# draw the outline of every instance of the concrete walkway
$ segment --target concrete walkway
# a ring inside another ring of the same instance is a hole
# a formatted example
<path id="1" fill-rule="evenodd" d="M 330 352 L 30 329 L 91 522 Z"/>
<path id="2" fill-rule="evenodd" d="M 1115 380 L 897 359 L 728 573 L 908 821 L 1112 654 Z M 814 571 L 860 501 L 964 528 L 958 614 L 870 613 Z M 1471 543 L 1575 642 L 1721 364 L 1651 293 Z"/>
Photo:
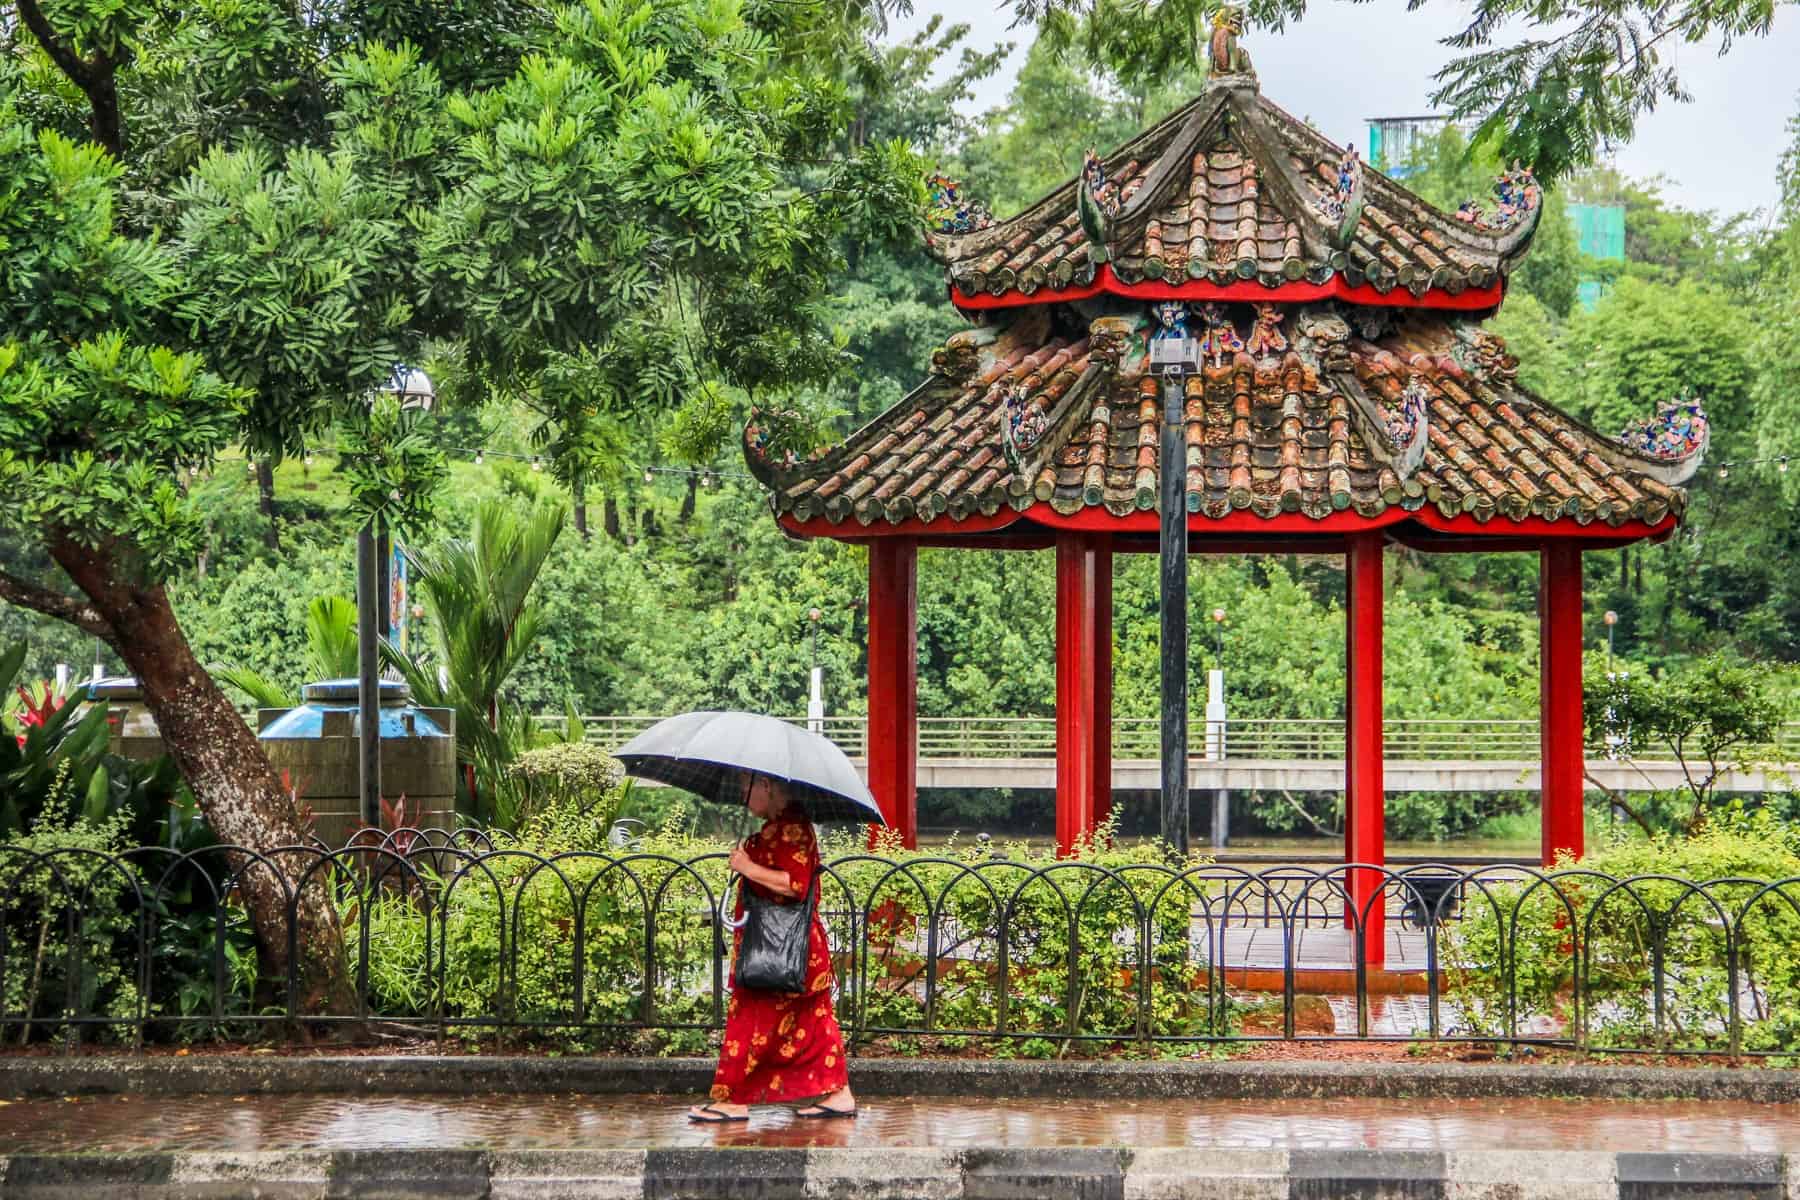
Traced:
<path id="1" fill-rule="evenodd" d="M 154 1098 L 122 1096 L 13 1102 L 0 1109 L 0 1153 L 619 1149 L 830 1148 L 847 1150 L 1101 1147 L 1262 1149 L 1509 1150 L 1528 1145 L 1538 1150 L 1618 1152 L 1652 1147 L 1670 1152 L 1800 1153 L 1800 1106 L 1711 1101 L 1495 1100 L 1143 1100 L 1131 1102 L 1085 1099 L 982 1101 L 927 1097 L 869 1097 L 855 1121 L 802 1121 L 786 1107 L 759 1108 L 748 1124 L 699 1126 L 684 1120 L 686 1098 L 664 1095 L 552 1096 L 474 1094 L 427 1096 L 204 1096 L 173 1104 Z"/>
<path id="2" fill-rule="evenodd" d="M 1696 1196 L 1786 1200 L 1799 1186 L 1800 1106 L 1721 1102 L 1495 1101 L 974 1101 L 872 1097 L 856 1121 L 802 1122 L 784 1110 L 759 1110 L 748 1125 L 693 1127 L 668 1096 L 322 1096 L 192 1097 L 178 1103 L 132 1096 L 14 1102 L 0 1108 L 0 1194 L 11 1200 L 84 1200 L 116 1196 L 192 1200 L 239 1196 L 289 1200 L 353 1197 L 686 1200 L 1042 1200 L 1325 1200 L 1402 1197 L 1412 1200 L 1695 1200 Z"/>
<path id="3" fill-rule="evenodd" d="M 0 1144 L 0 1195 L 9 1200 L 194 1200 L 386 1197 L 432 1200 L 1108 1200 L 1782 1200 L 1800 1195 L 1800 1074 L 1795 1071 L 1383 1063 L 858 1061 L 854 1077 L 866 1107 L 855 1122 L 805 1123 L 782 1109 L 760 1109 L 749 1124 L 698 1128 L 682 1120 L 682 1103 L 703 1089 L 712 1064 L 698 1060 L 391 1057 L 255 1057 L 196 1055 L 184 1058 L 0 1058 Z"/>

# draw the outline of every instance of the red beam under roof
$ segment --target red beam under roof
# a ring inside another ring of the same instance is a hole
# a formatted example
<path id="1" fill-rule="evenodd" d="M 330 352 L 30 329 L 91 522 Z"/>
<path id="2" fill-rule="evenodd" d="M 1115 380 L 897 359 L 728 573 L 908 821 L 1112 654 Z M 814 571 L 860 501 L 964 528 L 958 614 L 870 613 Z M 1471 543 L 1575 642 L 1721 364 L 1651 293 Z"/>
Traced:
<path id="1" fill-rule="evenodd" d="M 1105 293 L 1140 300 L 1197 300 L 1254 302 L 1308 302 L 1334 298 L 1349 303 L 1397 308 L 1420 308 L 1459 311 L 1481 311 L 1498 307 L 1505 291 L 1503 280 L 1484 287 L 1469 287 L 1454 295 L 1442 289 L 1429 289 L 1419 297 L 1401 286 L 1384 293 L 1367 284 L 1352 286 L 1339 273 L 1322 285 L 1300 280 L 1270 287 L 1254 280 L 1219 285 L 1206 280 L 1122 282 L 1106 263 L 1100 265 L 1092 284 L 1060 288 L 1041 288 L 1028 295 L 1013 289 L 997 295 L 986 293 L 970 295 L 951 284 L 950 300 L 960 309 L 985 310 L 1088 299 Z"/>
<path id="2" fill-rule="evenodd" d="M 1360 532 L 1387 530 L 1392 538 L 1425 550 L 1480 552 L 1492 550 L 1535 548 L 1546 540 L 1580 541 L 1595 549 L 1612 548 L 1645 539 L 1663 540 L 1673 532 L 1677 520 L 1673 513 L 1654 524 L 1634 520 L 1615 526 L 1596 521 L 1584 526 L 1570 519 L 1492 517 L 1484 523 L 1465 513 L 1450 518 L 1427 506 L 1413 512 L 1393 507 L 1372 518 L 1346 510 L 1315 519 L 1295 512 L 1266 517 L 1239 510 L 1219 519 L 1190 514 L 1189 525 L 1195 551 L 1241 552 L 1264 543 L 1288 544 L 1303 536 L 1318 539 L 1311 552 L 1334 552 L 1333 541 Z M 863 542 L 892 537 L 915 538 L 921 545 L 1029 549 L 1047 545 L 1046 529 L 1147 536 L 1152 550 L 1159 520 L 1154 510 L 1115 516 L 1103 508 L 1090 508 L 1065 516 L 1040 503 L 1021 512 L 1009 510 L 957 520 L 943 516 L 926 523 L 914 518 L 897 523 L 877 522 L 866 526 L 854 521 L 835 523 L 821 516 L 799 521 L 788 513 L 777 518 L 785 530 L 798 537 L 828 537 L 849 542 Z"/>

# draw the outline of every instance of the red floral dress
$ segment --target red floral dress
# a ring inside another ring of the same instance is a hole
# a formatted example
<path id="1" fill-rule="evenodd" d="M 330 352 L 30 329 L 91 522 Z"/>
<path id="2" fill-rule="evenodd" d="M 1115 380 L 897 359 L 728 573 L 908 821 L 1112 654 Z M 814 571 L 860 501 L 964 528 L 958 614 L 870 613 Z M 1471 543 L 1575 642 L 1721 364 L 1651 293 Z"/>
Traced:
<path id="1" fill-rule="evenodd" d="M 710 1099 L 737 1104 L 783 1103 L 827 1095 L 847 1086 L 848 1078 L 842 1036 L 832 1007 L 832 966 L 822 920 L 815 914 L 811 924 L 805 992 L 794 996 L 737 987 L 734 971 L 721 1052 Z M 812 826 L 803 815 L 790 811 L 771 819 L 746 845 L 751 860 L 759 865 L 785 871 L 795 887 L 792 897 L 780 896 L 749 881 L 743 882 L 764 897 L 801 903 L 821 864 Z M 735 915 L 744 915 L 741 895 Z"/>

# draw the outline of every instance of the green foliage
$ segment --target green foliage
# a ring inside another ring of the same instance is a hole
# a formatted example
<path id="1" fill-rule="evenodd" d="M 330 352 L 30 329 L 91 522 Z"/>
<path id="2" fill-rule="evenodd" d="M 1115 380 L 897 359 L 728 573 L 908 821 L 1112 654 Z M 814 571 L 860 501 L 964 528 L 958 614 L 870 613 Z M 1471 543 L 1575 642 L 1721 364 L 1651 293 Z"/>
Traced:
<path id="1" fill-rule="evenodd" d="M 1630 141 L 1640 119 L 1664 102 L 1686 99 L 1666 38 L 1689 44 L 1718 41 L 1722 54 L 1739 37 L 1767 35 L 1777 6 L 1757 0 L 1673 8 L 1643 0 L 1604 6 L 1576 0 L 1484 0 L 1471 8 L 1461 30 L 1441 40 L 1460 54 L 1437 72 L 1430 104 L 1460 119 L 1480 119 L 1475 140 L 1492 146 L 1499 157 L 1534 164 L 1541 179 L 1553 180 L 1594 161 L 1604 148 Z M 1209 19 L 1219 6 L 1214 0 L 1171 0 L 1151 5 L 1128 0 L 1012 0 L 1019 21 L 1039 23 L 1046 40 L 1059 52 L 1077 51 L 1085 62 L 1115 72 L 1127 80 L 1162 80 L 1202 62 Z M 1306 0 L 1253 0 L 1243 6 L 1250 27 L 1277 30 L 1306 14 Z"/>
<path id="2" fill-rule="evenodd" d="M 202 369 L 199 357 L 133 344 L 121 333 L 103 333 L 65 349 L 46 339 L 0 343 L 0 495 L 0 529 L 46 532 L 61 545 L 128 547 L 128 557 L 147 573 L 166 574 L 192 559 L 202 532 L 183 483 L 190 472 L 208 464 L 226 441 L 242 395 Z"/>
<path id="3" fill-rule="evenodd" d="M 350 508 L 361 521 L 407 531 L 427 528 L 432 518 L 436 494 L 449 475 L 441 449 L 425 434 L 426 411 L 404 407 L 390 394 L 371 404 L 364 415 L 341 423 L 338 438 L 340 465 L 350 487 Z"/>
<path id="4" fill-rule="evenodd" d="M 1592 752 L 1631 760 L 1650 748 L 1671 752 L 1682 767 L 1686 785 L 1671 795 L 1652 794 L 1649 800 L 1615 800 L 1649 830 L 1653 824 L 1690 834 L 1701 828 L 1718 802 L 1714 791 L 1723 771 L 1746 765 L 1756 752 L 1767 753 L 1791 707 L 1775 692 L 1769 672 L 1716 654 L 1682 669 L 1655 676 L 1615 672 L 1585 695 L 1587 739 Z"/>
<path id="5" fill-rule="evenodd" d="M 1521 1027 L 1537 1021 L 1572 1022 L 1580 1017 L 1584 1045 L 1594 1047 L 1735 1050 L 1729 1035 L 1733 977 L 1727 930 L 1735 945 L 1743 1050 L 1791 1049 L 1800 1033 L 1800 973 L 1790 949 L 1800 930 L 1791 881 L 1772 891 L 1762 885 L 1796 879 L 1800 866 L 1788 827 L 1767 813 L 1729 813 L 1696 836 L 1623 842 L 1584 859 L 1581 871 L 1556 876 L 1549 884 L 1492 883 L 1468 892 L 1462 920 L 1445 926 L 1446 991 L 1474 1035 L 1502 1035 L 1511 1019 Z M 1510 995 L 1503 975 L 1516 973 L 1516 991 Z M 1574 998 L 1579 973 L 1580 1013 Z"/>
<path id="6" fill-rule="evenodd" d="M 1229 1029 L 1230 1007 L 1189 949 L 1189 914 L 1198 886 L 1169 888 L 1158 850 L 1115 851 L 1090 844 L 1060 864 L 1016 846 L 998 859 L 971 848 L 942 857 L 882 848 L 895 865 L 853 855 L 847 843 L 825 853 L 830 866 L 819 902 L 843 955 L 838 969 L 867 972 L 868 990 L 839 998 L 841 1021 L 854 1009 L 876 1038 L 903 1050 L 918 1046 L 929 1018 L 931 1042 L 953 1050 L 1002 1021 L 1014 1039 L 989 1043 L 997 1052 L 1036 1055 L 1072 1053 L 1063 1040 L 1073 1034 L 1103 1045 L 1135 1042 L 1144 1036 L 1203 1037 Z M 631 853 L 594 854 L 593 823 L 566 809 L 529 827 L 513 848 L 556 856 L 546 868 L 527 856 L 495 858 L 451 884 L 445 895 L 446 1020 L 476 1037 L 491 1016 L 544 1023 L 538 1041 L 576 1051 L 602 1046 L 696 1052 L 709 1043 L 706 1029 L 633 1030 L 639 1024 L 715 1023 L 712 929 L 700 919 L 726 891 L 725 846 L 663 832 L 649 835 Z M 414 1016 L 427 987 L 420 911 L 397 896 L 372 905 L 370 979 L 379 1011 Z M 940 943 L 935 1004 L 927 1015 L 919 985 L 926 970 L 917 935 L 930 907 L 956 939 Z M 869 913 L 867 945 L 850 942 L 850 908 Z M 1001 909 L 1007 910 L 1009 971 L 996 972 Z M 656 904 L 654 959 L 645 955 L 645 903 Z M 1151 1024 L 1141 1030 L 1135 1021 L 1140 988 L 1150 997 Z M 1151 925 L 1150 964 L 1140 961 L 1139 919 Z M 580 964 L 571 935 L 579 903 L 582 925 Z M 575 970 L 583 972 L 583 1008 L 575 1011 Z M 519 969 L 506 975 L 499 964 L 516 953 Z"/>
<path id="7" fill-rule="evenodd" d="M 0 1035 L 23 1045 L 35 1035 L 78 1037 L 74 1027 L 59 1024 L 57 1018 L 73 1011 L 120 1023 L 101 1026 L 102 1035 L 116 1041 L 127 1037 L 144 1001 L 136 989 L 133 916 L 129 907 L 134 880 L 105 857 L 124 848 L 125 822 L 123 815 L 93 823 L 73 814 L 80 799 L 67 761 L 59 767 L 47 798 L 27 830 L 10 833 L 0 856 L 9 883 L 0 899 L 0 925 L 4 925 L 4 970 L 0 970 L 0 1010 L 9 1020 L 0 1023 Z M 23 1018 L 34 1020 L 30 1026 L 11 1024 Z"/>
<path id="8" fill-rule="evenodd" d="M 389 379 L 403 354 L 413 310 L 403 210 L 407 197 L 385 180 L 361 171 L 353 154 L 296 149 L 278 164 L 269 153 L 255 147 L 207 154 L 171 197 L 182 217 L 171 245 L 184 269 L 184 283 L 172 312 L 192 341 L 205 347 L 231 380 L 255 395 L 241 429 L 244 444 L 260 459 L 298 453 L 327 426 L 333 411 L 370 393 Z"/>
<path id="9" fill-rule="evenodd" d="M 516 786 L 507 769 L 530 739 L 530 716 L 501 695 L 504 683 L 537 642 L 543 614 L 542 603 L 533 593 L 535 583 L 561 532 L 567 511 L 559 504 L 546 503 L 522 515 L 502 503 L 490 500 L 477 507 L 469 536 L 409 555 L 413 586 L 426 611 L 433 640 L 429 651 L 409 656 L 390 644 L 383 647 L 384 660 L 401 670 L 418 704 L 455 709 L 458 758 L 477 767 L 479 817 L 510 829 L 518 817 Z"/>
<path id="10" fill-rule="evenodd" d="M 322 678 L 338 678 L 347 659 L 335 652 L 329 662 L 316 658 L 311 615 L 315 605 L 335 603 L 323 597 L 349 592 L 353 585 L 349 544 L 343 542 L 328 549 L 318 547 L 301 562 L 252 558 L 231 570 L 210 573 L 205 581 L 184 585 L 175 590 L 174 601 L 197 657 L 203 662 L 228 664 L 236 670 L 251 671 L 272 684 L 285 697 L 297 696 L 301 685 Z M 314 673 L 322 667 L 332 667 L 334 674 Z M 337 611 L 333 620 L 354 616 Z"/>
<path id="11" fill-rule="evenodd" d="M 540 845 L 551 839 L 540 820 L 573 820 L 577 824 L 603 833 L 609 828 L 622 796 L 623 766 L 597 745 L 578 740 L 538 747 L 519 754 L 508 773 L 521 784 L 518 811 L 526 823 L 523 837 L 528 841 Z"/>
<path id="12" fill-rule="evenodd" d="M 1444 212 L 1454 212 L 1464 200 L 1474 199 L 1491 205 L 1495 178 L 1504 169 L 1505 161 L 1490 145 L 1470 144 L 1457 127 L 1447 124 L 1417 146 L 1408 162 L 1404 185 Z M 1527 256 L 1512 276 L 1503 313 L 1515 306 L 1525 295 L 1557 317 L 1568 317 L 1575 303 L 1580 271 L 1580 257 L 1561 189 L 1555 188 L 1546 191 L 1543 210 Z"/>
<path id="13" fill-rule="evenodd" d="M 317 596 L 307 605 L 304 626 L 304 656 L 301 663 L 304 683 L 354 677 L 358 669 L 357 615 L 354 603 L 346 597 L 335 595 Z M 293 707 L 301 701 L 298 689 L 289 688 L 249 667 L 228 664 L 211 667 L 212 675 L 242 693 L 257 707 Z"/>
<path id="14" fill-rule="evenodd" d="M 109 753 L 107 715 L 105 706 L 88 706 L 52 696 L 49 685 L 39 687 L 33 705 L 38 712 L 60 703 L 46 715 L 28 717 L 23 706 L 0 705 L 0 843 L 11 841 L 67 806 L 81 819 L 96 825 L 123 814 L 133 833 L 149 845 L 163 842 L 162 833 L 175 818 L 168 809 L 176 800 L 179 783 L 171 763 L 166 759 L 150 764 L 138 764 Z M 26 692 L 20 675 L 27 647 L 19 643 L 0 651 L 0 697 Z"/>
<path id="15" fill-rule="evenodd" d="M 1729 429 L 1742 429 L 1746 423 L 1744 409 L 1750 377 L 1749 330 L 1738 307 L 1723 293 L 1686 280 L 1672 287 L 1627 277 L 1618 281 L 1592 312 L 1571 319 L 1563 349 L 1580 382 L 1578 391 L 1565 386 L 1553 392 L 1573 414 L 1611 433 L 1635 418 L 1653 413 L 1657 405 L 1688 394 L 1699 395 L 1712 419 Z"/>

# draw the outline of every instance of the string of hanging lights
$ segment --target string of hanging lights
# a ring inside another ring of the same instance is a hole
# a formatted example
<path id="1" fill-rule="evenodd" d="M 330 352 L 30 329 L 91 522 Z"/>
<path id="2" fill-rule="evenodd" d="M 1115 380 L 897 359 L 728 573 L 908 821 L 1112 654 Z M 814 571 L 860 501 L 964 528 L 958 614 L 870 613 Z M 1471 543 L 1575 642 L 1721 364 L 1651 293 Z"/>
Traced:
<path id="1" fill-rule="evenodd" d="M 1717 477 L 1721 480 L 1728 479 L 1732 471 L 1757 466 L 1774 465 L 1779 473 L 1786 474 L 1789 470 L 1790 456 L 1786 455 L 1768 457 L 1732 460 L 1720 463 L 1717 468 Z"/>
<path id="2" fill-rule="evenodd" d="M 698 478 L 703 487 L 714 488 L 721 486 L 724 479 L 751 479 L 749 472 L 720 470 L 716 468 L 694 468 L 653 465 L 645 465 L 639 469 L 646 484 L 654 482 L 657 475 Z M 528 462 L 534 471 L 542 471 L 545 465 L 542 456 L 476 447 L 448 447 L 446 453 L 464 456 L 476 465 L 481 465 L 489 458 Z"/>
<path id="3" fill-rule="evenodd" d="M 715 468 L 647 465 L 638 469 L 645 484 L 653 483 L 657 476 L 697 478 L 702 487 L 710 489 L 721 487 L 726 479 L 752 479 L 748 472 L 723 470 Z M 539 455 L 489 449 L 482 447 L 448 447 L 446 453 L 464 457 L 476 465 L 482 465 L 490 458 L 527 462 L 533 471 L 542 471 L 545 467 L 544 458 Z M 309 450 L 303 454 L 304 465 L 309 468 L 316 464 L 315 454 Z M 249 459 L 245 461 L 246 473 L 254 475 L 257 469 L 257 460 Z M 195 479 L 202 474 L 200 464 L 191 464 L 187 473 Z"/>

